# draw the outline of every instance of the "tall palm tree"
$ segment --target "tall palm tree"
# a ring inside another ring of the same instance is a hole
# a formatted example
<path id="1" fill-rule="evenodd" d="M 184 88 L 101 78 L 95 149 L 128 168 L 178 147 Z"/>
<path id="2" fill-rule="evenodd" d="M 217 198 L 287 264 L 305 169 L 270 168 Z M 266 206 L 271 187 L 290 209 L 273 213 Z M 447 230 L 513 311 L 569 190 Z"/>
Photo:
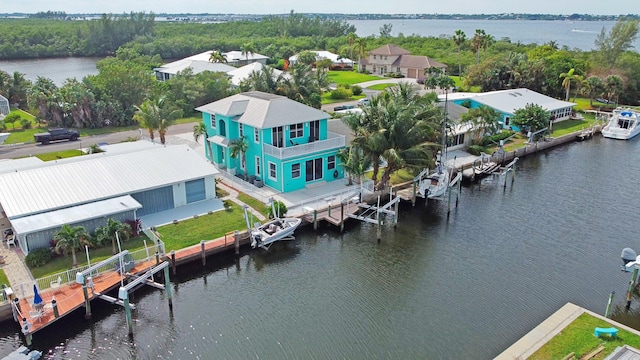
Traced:
<path id="1" fill-rule="evenodd" d="M 480 29 L 476 29 L 473 37 L 471 41 L 471 47 L 472 51 L 475 56 L 475 63 L 478 64 L 479 62 L 480 51 L 483 47 L 483 45 L 485 41 L 485 36 L 486 34 L 484 30 Z"/>
<path id="2" fill-rule="evenodd" d="M 571 82 L 577 80 L 575 72 L 575 68 L 572 68 L 568 71 L 560 74 L 558 78 L 563 79 L 562 84 L 562 85 L 566 92 L 565 101 L 569 101 Z"/>
<path id="3" fill-rule="evenodd" d="M 208 153 L 211 157 L 213 153 L 212 147 L 211 149 L 211 144 L 208 140 L 208 134 L 206 130 L 206 125 L 202 122 L 197 123 L 199 124 L 194 125 L 193 130 L 194 141 L 198 142 L 200 137 L 204 135 L 204 143 L 208 152 Z"/>
<path id="4" fill-rule="evenodd" d="M 366 50 L 367 42 L 366 38 L 357 38 L 355 42 L 356 46 L 356 51 L 358 55 L 358 72 L 362 72 L 361 60 L 364 55 L 366 54 Z"/>
<path id="5" fill-rule="evenodd" d="M 112 246 L 112 253 L 115 254 L 117 253 L 116 242 L 118 238 L 123 241 L 129 240 L 132 230 L 129 224 L 125 223 L 109 218 L 107 222 L 106 226 L 100 228 L 100 231 L 96 231 L 96 235 L 99 243 L 106 243 L 107 241 L 111 242 Z"/>
<path id="6" fill-rule="evenodd" d="M 65 253 L 71 252 L 74 267 L 78 265 L 75 251 L 80 248 L 82 241 L 89 235 L 83 226 L 78 226 L 72 227 L 65 223 L 54 235 L 53 239 L 56 241 L 55 249 L 58 253 L 61 251 Z"/>
<path id="7" fill-rule="evenodd" d="M 459 69 L 458 75 L 461 76 L 462 72 L 461 71 L 461 62 L 460 58 L 461 52 L 461 46 L 465 43 L 466 39 L 466 34 L 461 30 L 456 30 L 454 35 L 453 35 L 452 39 L 455 45 L 457 46 L 458 50 L 458 54 L 457 54 Z"/>
<path id="8" fill-rule="evenodd" d="M 364 156 L 362 149 L 355 146 L 350 146 L 340 150 L 336 155 L 340 162 L 340 165 L 347 174 L 348 178 L 348 185 L 353 185 L 354 178 L 359 185 L 361 183 L 361 179 L 371 165 L 371 159 Z"/>
<path id="9" fill-rule="evenodd" d="M 354 32 L 349 32 L 349 34 L 347 36 L 347 42 L 349 47 L 350 53 L 350 58 L 353 59 L 353 52 L 355 43 L 358 37 L 357 36 Z"/>
<path id="10" fill-rule="evenodd" d="M 230 157 L 235 158 L 240 158 L 240 167 L 246 180 L 247 176 L 246 171 L 246 160 L 245 155 L 248 149 L 249 149 L 249 145 L 245 137 L 241 137 L 231 141 L 229 144 Z"/>
<path id="11" fill-rule="evenodd" d="M 593 100 L 596 96 L 600 96 L 604 90 L 605 87 L 602 79 L 596 76 L 591 76 L 586 79 L 586 86 L 588 94 L 590 101 L 590 107 L 593 107 Z"/>
<path id="12" fill-rule="evenodd" d="M 475 132 L 474 143 L 479 144 L 483 137 L 493 135 L 498 132 L 500 127 L 499 120 L 501 114 L 492 108 L 483 105 L 478 108 L 471 109 L 462 116 L 462 120 L 472 125 Z"/>

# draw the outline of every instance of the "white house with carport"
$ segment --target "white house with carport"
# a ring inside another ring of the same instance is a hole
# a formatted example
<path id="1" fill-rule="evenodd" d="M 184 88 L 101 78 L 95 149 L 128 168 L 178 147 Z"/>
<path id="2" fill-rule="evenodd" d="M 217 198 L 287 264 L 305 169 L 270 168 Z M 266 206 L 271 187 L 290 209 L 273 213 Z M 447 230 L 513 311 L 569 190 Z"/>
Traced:
<path id="1" fill-rule="evenodd" d="M 207 204 L 211 210 L 200 208 L 200 213 L 223 208 L 221 202 L 215 198 L 215 175 L 218 171 L 200 155 L 186 145 L 164 146 L 148 142 L 149 148 L 131 152 L 106 152 L 38 164 L 30 159 L 28 164 L 22 164 L 20 160 L 11 160 L 17 163 L 2 163 L 0 177 L 0 223 L 9 224 L 13 230 L 19 246 L 25 254 L 36 248 L 49 247 L 53 235 L 62 225 L 83 226 L 89 231 L 93 231 L 96 227 L 105 225 L 108 218 L 124 221 L 171 211 L 177 211 L 201 204 Z"/>
<path id="2" fill-rule="evenodd" d="M 210 58 L 213 51 L 208 51 L 197 54 L 169 63 L 163 65 L 154 69 L 156 77 L 159 81 L 164 81 L 168 80 L 187 68 L 191 68 L 193 74 L 198 74 L 205 71 L 230 73 L 229 72 L 237 69 L 236 66 L 242 66 L 256 62 L 266 65 L 266 61 L 269 57 L 256 53 L 251 53 L 243 55 L 240 51 L 233 51 L 221 54 L 227 59 L 227 63 L 210 62 Z"/>
<path id="3" fill-rule="evenodd" d="M 570 119 L 572 115 L 575 103 L 559 100 L 550 97 L 525 88 L 502 90 L 481 93 L 452 93 L 448 94 L 448 99 L 459 105 L 465 103 L 466 101 L 470 102 L 471 108 L 477 108 L 483 105 L 487 106 L 501 113 L 501 118 L 500 122 L 503 128 L 514 128 L 514 130 L 520 130 L 516 127 L 511 125 L 510 120 L 515 115 L 516 110 L 525 108 L 527 104 L 532 104 L 539 105 L 550 114 L 552 123 L 558 122 Z M 444 99 L 444 95 L 439 95 L 440 100 Z"/>

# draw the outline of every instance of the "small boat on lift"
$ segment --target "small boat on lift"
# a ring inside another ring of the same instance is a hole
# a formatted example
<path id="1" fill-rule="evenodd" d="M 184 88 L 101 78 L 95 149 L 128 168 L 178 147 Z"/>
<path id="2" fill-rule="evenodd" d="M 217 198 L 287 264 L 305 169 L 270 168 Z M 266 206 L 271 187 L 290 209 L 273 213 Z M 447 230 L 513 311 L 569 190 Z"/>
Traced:
<path id="1" fill-rule="evenodd" d="M 603 128 L 601 132 L 604 137 L 609 138 L 627 140 L 632 138 L 640 134 L 640 113 L 631 109 L 616 108 L 613 112 L 613 114 L 607 125 Z"/>
<path id="2" fill-rule="evenodd" d="M 251 245 L 254 249 L 259 247 L 268 250 L 271 245 L 276 242 L 282 240 L 294 240 L 293 234 L 302 221 L 300 218 L 281 218 L 277 216 L 261 226 L 258 222 L 250 232 Z M 271 204 L 272 214 L 278 215 L 275 209 L 274 202 L 272 199 Z M 249 218 L 245 207 L 245 218 L 247 223 L 247 227 L 251 229 L 249 222 Z"/>
<path id="3" fill-rule="evenodd" d="M 253 249 L 259 247 L 267 250 L 274 242 L 282 240 L 294 240 L 293 234 L 294 232 L 301 222 L 301 218 L 276 218 L 258 227 L 251 231 L 251 244 Z"/>
<path id="4" fill-rule="evenodd" d="M 444 195 L 447 189 L 449 182 L 449 170 L 442 165 L 443 164 L 438 164 L 436 171 L 430 174 L 420 182 L 420 185 L 418 191 L 421 196 L 426 197 L 430 199 L 440 198 Z"/>

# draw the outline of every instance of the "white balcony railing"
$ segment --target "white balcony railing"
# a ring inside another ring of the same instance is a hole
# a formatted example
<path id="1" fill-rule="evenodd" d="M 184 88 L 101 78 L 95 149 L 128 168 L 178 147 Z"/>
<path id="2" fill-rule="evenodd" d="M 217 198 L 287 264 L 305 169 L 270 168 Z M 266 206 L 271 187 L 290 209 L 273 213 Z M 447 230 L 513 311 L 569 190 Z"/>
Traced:
<path id="1" fill-rule="evenodd" d="M 264 154 L 273 156 L 279 159 L 285 159 L 314 153 L 326 150 L 342 147 L 346 145 L 345 136 L 336 133 L 328 132 L 328 137 L 326 140 L 322 140 L 309 143 L 303 144 L 280 148 L 267 144 L 263 144 L 263 150 Z"/>

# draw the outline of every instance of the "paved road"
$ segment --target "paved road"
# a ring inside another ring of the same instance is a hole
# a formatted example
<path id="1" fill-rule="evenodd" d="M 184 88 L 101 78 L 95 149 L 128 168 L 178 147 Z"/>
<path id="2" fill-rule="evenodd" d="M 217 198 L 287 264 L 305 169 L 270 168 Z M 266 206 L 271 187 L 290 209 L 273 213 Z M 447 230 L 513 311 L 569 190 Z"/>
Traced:
<path id="1" fill-rule="evenodd" d="M 36 144 L 0 145 L 0 159 L 8 159 L 24 157 L 45 153 L 74 149 L 78 149 L 99 143 L 107 143 L 111 144 L 121 142 L 130 138 L 134 138 L 138 139 L 142 137 L 148 138 L 148 132 L 143 129 L 120 132 L 85 137 L 81 137 L 78 141 L 65 141 L 55 142 L 48 145 Z M 194 123 L 188 123 L 170 126 L 166 135 L 172 135 L 186 133 L 192 133 L 193 129 Z M 159 139 L 156 132 L 156 142 Z"/>

